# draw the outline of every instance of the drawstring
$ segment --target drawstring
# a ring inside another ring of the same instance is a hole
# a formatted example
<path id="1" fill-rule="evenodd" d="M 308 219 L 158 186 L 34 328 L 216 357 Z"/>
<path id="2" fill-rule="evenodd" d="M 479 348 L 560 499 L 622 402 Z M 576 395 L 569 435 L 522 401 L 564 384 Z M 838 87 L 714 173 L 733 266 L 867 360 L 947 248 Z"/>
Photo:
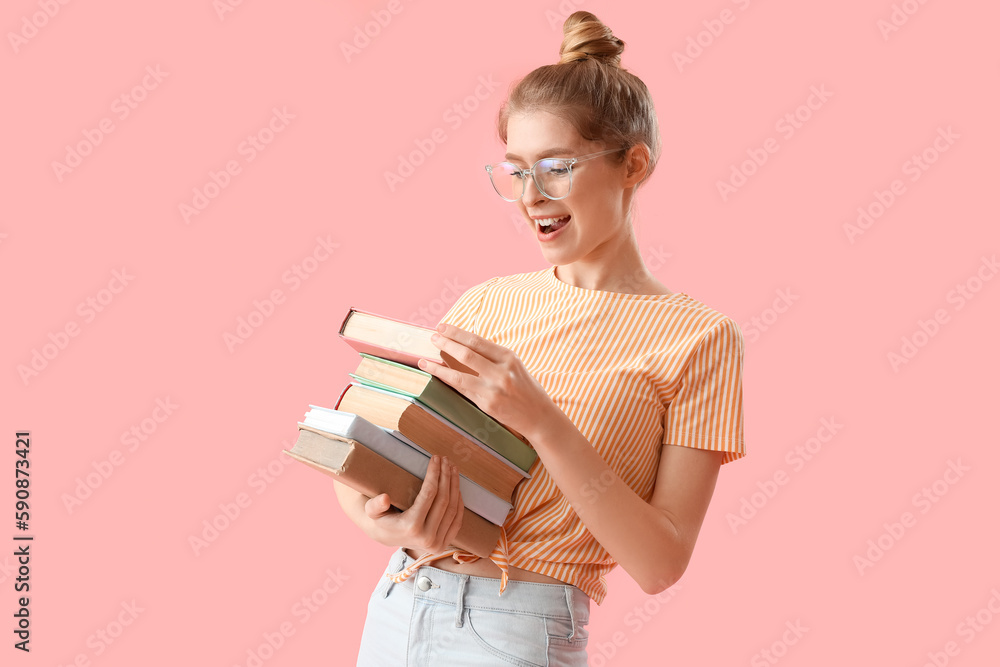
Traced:
<path id="1" fill-rule="evenodd" d="M 395 574 L 385 574 L 391 581 L 397 583 L 403 583 L 421 567 L 441 558 L 451 556 L 457 563 L 465 563 L 479 560 L 480 556 L 463 549 L 452 548 L 440 553 L 429 553 L 425 554 Z M 489 558 L 501 571 L 499 591 L 498 595 L 502 596 L 509 579 L 508 543 L 505 529 L 501 525 L 498 543 Z"/>

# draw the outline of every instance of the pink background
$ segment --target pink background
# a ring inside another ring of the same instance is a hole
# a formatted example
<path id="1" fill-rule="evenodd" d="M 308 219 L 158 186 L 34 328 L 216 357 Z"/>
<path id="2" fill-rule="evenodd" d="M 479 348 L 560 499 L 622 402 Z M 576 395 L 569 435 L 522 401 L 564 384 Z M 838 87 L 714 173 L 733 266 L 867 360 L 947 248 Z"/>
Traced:
<path id="1" fill-rule="evenodd" d="M 996 329 L 1000 283 L 989 260 L 997 254 L 998 7 L 995 3 L 747 1 L 636 8 L 621 2 L 456 3 L 342 3 L 243 3 L 220 15 L 211 1 L 161 3 L 13 1 L 4 5 L 2 202 L 0 228 L 3 328 L 1 516 L 0 597 L 3 664 L 249 665 L 263 643 L 263 665 L 353 665 L 368 597 L 392 550 L 368 540 L 340 511 L 331 481 L 283 456 L 309 403 L 332 405 L 358 358 L 334 333 L 349 305 L 433 325 L 463 290 L 490 277 L 545 268 L 536 242 L 492 191 L 482 166 L 504 152 L 494 133 L 495 113 L 511 81 L 557 58 L 562 18 L 577 7 L 593 11 L 627 43 L 622 63 L 648 83 L 657 104 L 665 151 L 655 174 L 640 194 L 636 221 L 640 249 L 659 279 L 744 323 L 747 458 L 724 468 L 691 565 L 674 592 L 651 599 L 619 568 L 604 605 L 592 607 L 591 665 L 925 665 L 993 665 L 1000 652 L 1000 614 L 996 529 L 998 441 Z M 13 649 L 14 432 L 31 430 L 31 655 Z M 724 201 L 716 184 L 766 146 L 778 148 Z M 244 342 L 227 344 L 226 337 L 277 289 L 280 302 Z M 433 136 L 445 139 L 392 189 L 384 177 Z M 232 161 L 233 173 L 189 222 L 180 211 Z M 844 228 L 880 198 L 893 203 L 852 242 Z M 67 173 L 53 168 L 88 135 L 101 141 Z M 66 505 L 80 484 L 113 470 L 85 499 Z M 820 435 L 828 441 L 805 462 L 794 451 Z M 871 541 L 890 547 L 878 561 L 859 568 Z M 702 50 L 681 68 L 674 59 L 690 39 Z M 191 543 L 213 521 L 224 528 L 197 550 Z M 295 631 L 270 652 L 265 639 L 283 627 Z M 51 357 L 37 374 L 24 374 L 36 351 Z M 744 501 L 759 505 L 744 524 L 732 524 Z M 269 142 L 249 160 L 248 134 Z M 904 337 L 920 346 L 900 365 Z M 927 152 L 926 171 L 914 171 L 913 157 Z M 356 40 L 364 47 L 346 57 L 340 45 Z M 778 122 L 799 112 L 794 134 Z M 144 441 L 121 439 L 145 424 Z"/>

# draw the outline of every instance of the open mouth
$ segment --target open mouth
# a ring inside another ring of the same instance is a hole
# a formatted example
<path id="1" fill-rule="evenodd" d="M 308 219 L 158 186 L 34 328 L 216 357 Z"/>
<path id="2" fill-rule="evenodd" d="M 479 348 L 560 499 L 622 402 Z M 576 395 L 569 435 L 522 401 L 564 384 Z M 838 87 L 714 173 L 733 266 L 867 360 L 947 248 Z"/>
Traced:
<path id="1" fill-rule="evenodd" d="M 563 227 L 568 223 L 570 216 L 567 216 L 548 218 L 535 219 L 536 227 L 544 234 L 548 234 L 554 232 Z"/>

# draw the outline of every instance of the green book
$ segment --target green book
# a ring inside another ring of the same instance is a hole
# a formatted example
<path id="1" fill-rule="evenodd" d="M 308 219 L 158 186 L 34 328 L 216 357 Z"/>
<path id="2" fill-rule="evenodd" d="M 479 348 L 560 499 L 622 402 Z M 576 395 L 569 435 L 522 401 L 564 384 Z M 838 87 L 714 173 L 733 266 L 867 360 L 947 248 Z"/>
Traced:
<path id="1" fill-rule="evenodd" d="M 414 367 L 365 353 L 361 353 L 362 360 L 355 373 L 349 375 L 360 383 L 413 398 L 527 473 L 537 457 L 537 452 L 521 438 L 492 418 L 455 389 L 431 374 Z"/>

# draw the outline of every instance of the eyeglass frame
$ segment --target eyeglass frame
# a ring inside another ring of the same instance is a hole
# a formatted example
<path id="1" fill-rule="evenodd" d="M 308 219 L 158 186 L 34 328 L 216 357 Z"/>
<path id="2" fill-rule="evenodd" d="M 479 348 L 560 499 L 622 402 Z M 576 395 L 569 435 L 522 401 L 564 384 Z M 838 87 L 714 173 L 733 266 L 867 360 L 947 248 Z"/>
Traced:
<path id="1" fill-rule="evenodd" d="M 616 148 L 572 158 L 560 158 L 552 156 L 539 159 L 528 169 L 521 170 L 522 194 L 514 199 L 507 199 L 499 190 L 493 179 L 492 172 L 493 167 L 506 163 L 516 167 L 512 162 L 506 161 L 485 165 L 485 168 L 489 174 L 491 184 L 499 196 L 507 202 L 515 202 L 522 199 L 526 191 L 526 184 L 527 176 L 530 175 L 538 192 L 547 198 L 554 201 L 563 199 L 569 196 L 572 186 L 572 168 L 575 164 L 589 160 L 603 155 L 628 150 L 624 148 Z M 566 194 L 560 197 L 549 196 L 540 186 L 535 176 L 535 169 L 543 160 L 559 160 L 566 163 L 570 180 L 569 189 Z"/>

